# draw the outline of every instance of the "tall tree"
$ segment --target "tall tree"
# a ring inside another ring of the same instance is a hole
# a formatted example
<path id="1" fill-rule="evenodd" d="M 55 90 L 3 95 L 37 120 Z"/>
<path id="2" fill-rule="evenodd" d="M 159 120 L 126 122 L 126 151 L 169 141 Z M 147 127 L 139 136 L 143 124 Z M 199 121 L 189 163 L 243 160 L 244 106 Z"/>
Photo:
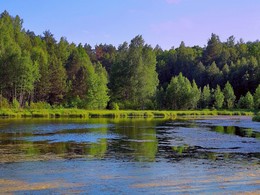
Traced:
<path id="1" fill-rule="evenodd" d="M 194 79 L 192 82 L 192 87 L 191 92 L 190 96 L 191 94 L 191 101 L 190 108 L 192 109 L 196 109 L 198 105 L 198 103 L 200 99 L 201 92 L 199 88 L 198 88 L 196 83 Z"/>
<path id="2" fill-rule="evenodd" d="M 201 108 L 208 108 L 210 107 L 211 99 L 211 93 L 209 85 L 205 85 L 207 86 L 204 86 L 201 94 L 200 104 Z"/>
<path id="3" fill-rule="evenodd" d="M 155 94 L 158 83 L 158 76 L 156 72 L 156 58 L 155 53 L 150 46 L 144 44 L 143 36 L 137 36 L 131 40 L 131 45 L 130 43 L 129 48 L 126 43 L 120 46 L 116 62 L 113 64 L 111 72 L 111 86 L 114 97 L 112 101 L 119 101 L 123 107 L 130 108 L 138 108 L 144 109 L 151 99 Z"/>
<path id="4" fill-rule="evenodd" d="M 221 109 L 223 107 L 224 99 L 224 95 L 221 90 L 219 85 L 217 85 L 217 86 L 214 93 L 214 105 L 217 109 Z"/>
<path id="5" fill-rule="evenodd" d="M 200 92 L 195 82 L 195 80 L 192 85 L 191 85 L 190 81 L 180 73 L 177 77 L 173 77 L 171 81 L 166 90 L 166 99 L 167 107 L 170 109 L 189 109 L 194 108 L 196 107 L 199 100 L 200 94 Z"/>
<path id="6" fill-rule="evenodd" d="M 34 89 L 35 83 L 39 78 L 39 72 L 38 63 L 33 63 L 28 52 L 24 52 L 21 57 L 19 65 L 16 70 L 18 75 L 16 86 L 17 86 L 17 92 L 19 92 L 19 101 L 20 105 L 24 105 L 25 101 L 25 96 L 30 96 Z"/>
<path id="7" fill-rule="evenodd" d="M 209 66 L 208 66 L 206 70 L 207 74 L 207 84 L 208 84 L 213 88 L 214 88 L 218 85 L 216 84 L 219 84 L 221 80 L 222 72 L 221 73 L 215 62 L 214 62 Z"/>
<path id="8" fill-rule="evenodd" d="M 48 102 L 53 105 L 56 104 L 60 104 L 62 103 L 67 90 L 66 81 L 67 78 L 66 71 L 62 64 L 61 60 L 54 56 L 50 61 L 50 81 L 51 85 L 50 87 L 49 98 Z"/>
<path id="9" fill-rule="evenodd" d="M 254 107 L 254 98 L 250 92 L 247 92 L 246 96 L 241 96 L 238 103 L 239 108 L 249 109 L 253 109 Z"/>
<path id="10" fill-rule="evenodd" d="M 38 64 L 39 72 L 39 78 L 40 79 L 36 80 L 35 87 L 35 91 L 33 95 L 34 96 L 33 101 L 44 101 L 48 100 L 49 95 L 50 91 L 50 85 L 51 87 L 50 78 L 51 78 L 50 71 L 51 73 L 48 60 L 48 54 L 45 48 L 40 46 L 41 45 L 35 45 L 31 52 L 31 55 L 32 61 Z"/>
<path id="11" fill-rule="evenodd" d="M 6 11 L 0 15 L 0 81 L 0 85 L 1 93 L 11 101 L 18 98 L 21 105 L 23 104 L 25 99 L 27 99 L 33 91 L 35 82 L 39 78 L 38 69 L 38 64 L 33 62 L 32 62 L 30 54 L 31 45 L 29 40 L 26 34 L 22 30 L 22 20 L 17 16 L 14 18 L 10 16 Z"/>
<path id="12" fill-rule="evenodd" d="M 232 85 L 228 82 L 225 85 L 225 87 L 223 91 L 224 95 L 224 106 L 228 109 L 232 109 L 234 107 L 234 103 L 236 99 Z"/>
<path id="13" fill-rule="evenodd" d="M 255 107 L 256 109 L 260 109 L 260 84 L 259 84 L 254 94 L 254 101 Z"/>
<path id="14" fill-rule="evenodd" d="M 107 86 L 108 82 L 106 69 L 99 63 L 97 63 L 96 65 L 95 63 L 95 68 L 93 74 L 89 75 L 88 80 L 88 89 L 86 95 L 85 103 L 85 107 L 89 109 L 102 109 L 106 108 L 107 104 L 109 100 L 108 92 L 108 88 Z"/>
<path id="15" fill-rule="evenodd" d="M 206 64 L 210 65 L 211 64 L 214 62 L 218 63 L 221 55 L 223 46 L 221 42 L 220 41 L 219 36 L 215 35 L 217 34 L 212 34 L 210 40 L 209 38 L 208 43 L 203 55 L 203 56 L 205 63 Z"/>

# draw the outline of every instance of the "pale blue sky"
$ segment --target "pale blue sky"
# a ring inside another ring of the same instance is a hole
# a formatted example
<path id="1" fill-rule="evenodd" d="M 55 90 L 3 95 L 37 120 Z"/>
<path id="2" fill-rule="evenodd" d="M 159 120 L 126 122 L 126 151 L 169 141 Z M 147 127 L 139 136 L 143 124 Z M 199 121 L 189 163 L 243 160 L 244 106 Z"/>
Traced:
<path id="1" fill-rule="evenodd" d="M 38 35 L 46 30 L 50 30 L 58 41 L 61 36 L 66 37 L 69 42 L 80 43 L 84 44 L 88 43 L 93 46 L 100 43 L 112 44 L 117 46 L 125 41 L 129 42 L 135 36 L 141 34 L 146 42 L 154 46 L 158 44 L 164 49 L 168 49 L 173 46 L 177 48 L 182 40 L 189 46 L 198 45 L 205 46 L 212 33 L 219 35 L 221 40 L 225 41 L 229 36 L 234 35 L 238 41 L 241 37 L 246 41 L 254 41 L 260 38 L 260 0 L 0 0 L 0 12 L 7 10 L 12 16 L 19 15 L 24 21 L 24 27 L 33 31 Z"/>

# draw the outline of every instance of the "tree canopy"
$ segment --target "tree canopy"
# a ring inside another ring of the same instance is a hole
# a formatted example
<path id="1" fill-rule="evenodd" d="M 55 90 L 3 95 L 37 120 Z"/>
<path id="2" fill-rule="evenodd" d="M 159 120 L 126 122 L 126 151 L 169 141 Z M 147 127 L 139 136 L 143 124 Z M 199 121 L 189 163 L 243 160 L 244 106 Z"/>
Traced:
<path id="1" fill-rule="evenodd" d="M 242 40 L 236 41 L 234 36 L 229 37 L 226 41 L 222 42 L 217 34 L 212 34 L 205 47 L 195 46 L 191 47 L 187 46 L 182 42 L 179 47 L 168 50 L 163 50 L 158 45 L 154 48 L 146 43 L 141 35 L 134 37 L 129 43 L 125 42 L 117 47 L 103 43 L 92 48 L 88 43 L 78 45 L 68 42 L 63 36 L 57 41 L 52 33 L 48 30 L 37 36 L 33 31 L 23 29 L 23 20 L 18 16 L 12 17 L 5 10 L 0 16 L 0 107 L 7 107 L 13 104 L 20 107 L 44 102 L 52 106 L 74 107 L 88 109 L 102 109 L 114 107 L 124 109 L 174 109 L 219 108 L 231 109 L 235 107 L 260 109 L 260 41 L 246 42 Z"/>

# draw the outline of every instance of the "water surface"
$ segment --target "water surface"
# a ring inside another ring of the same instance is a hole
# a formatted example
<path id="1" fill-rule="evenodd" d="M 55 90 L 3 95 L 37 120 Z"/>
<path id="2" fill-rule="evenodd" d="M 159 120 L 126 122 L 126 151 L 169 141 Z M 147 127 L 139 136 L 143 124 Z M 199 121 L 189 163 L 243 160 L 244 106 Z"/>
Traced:
<path id="1" fill-rule="evenodd" d="M 0 192 L 20 194 L 28 193 L 43 194 L 49 193 L 60 194 L 74 193 L 105 194 L 140 194 L 144 193 L 151 194 L 171 194 L 204 193 L 233 194 L 249 192 L 260 194 L 260 123 L 252 122 L 250 117 L 219 117 L 215 118 L 167 121 L 161 120 L 135 119 L 91 119 L 87 120 L 79 119 L 55 119 L 51 120 L 37 119 L 0 119 Z"/>

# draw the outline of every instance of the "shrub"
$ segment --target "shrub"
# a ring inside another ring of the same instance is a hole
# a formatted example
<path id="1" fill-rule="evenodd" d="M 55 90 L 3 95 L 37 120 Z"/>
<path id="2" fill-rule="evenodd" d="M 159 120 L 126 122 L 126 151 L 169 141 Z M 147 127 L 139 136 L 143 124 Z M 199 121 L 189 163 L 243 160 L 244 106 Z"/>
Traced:
<path id="1" fill-rule="evenodd" d="M 110 106 L 112 110 L 119 110 L 119 105 L 117 103 L 113 102 L 112 102 Z"/>
<path id="2" fill-rule="evenodd" d="M 255 115 L 252 119 L 253 121 L 260 122 L 260 115 L 256 116 Z"/>
<path id="3" fill-rule="evenodd" d="M 51 105 L 45 102 L 39 101 L 41 102 L 35 102 L 37 103 L 32 102 L 30 105 L 30 108 L 33 109 L 51 109 Z"/>
<path id="4" fill-rule="evenodd" d="M 247 96 L 241 96 L 238 102 L 238 107 L 244 109 L 253 109 L 254 107 L 254 101 L 253 97 L 249 91 L 246 95 Z"/>
<path id="5" fill-rule="evenodd" d="M 0 96 L 0 108 L 10 108 L 10 106 L 8 100 L 1 95 Z"/>
<path id="6" fill-rule="evenodd" d="M 14 99 L 12 103 L 12 108 L 17 109 L 21 108 L 20 107 L 20 105 L 18 101 L 16 100 L 18 99 Z"/>

